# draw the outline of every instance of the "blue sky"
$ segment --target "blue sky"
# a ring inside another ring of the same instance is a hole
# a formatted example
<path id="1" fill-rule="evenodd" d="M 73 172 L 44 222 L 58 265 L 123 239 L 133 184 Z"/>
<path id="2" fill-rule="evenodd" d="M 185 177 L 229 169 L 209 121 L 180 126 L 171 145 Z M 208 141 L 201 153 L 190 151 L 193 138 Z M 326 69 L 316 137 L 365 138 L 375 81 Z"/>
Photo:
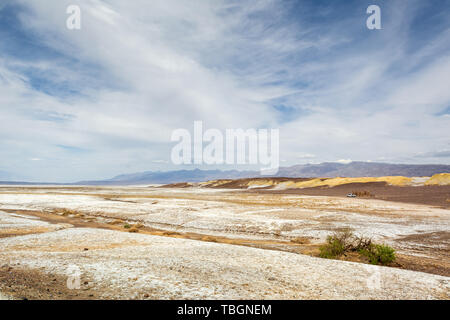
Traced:
<path id="1" fill-rule="evenodd" d="M 182 169 L 170 164 L 171 132 L 178 128 L 192 129 L 194 120 L 202 120 L 205 127 L 223 130 L 230 128 L 279 128 L 281 165 L 353 160 L 404 163 L 450 163 L 450 1 L 375 1 L 280 1 L 264 0 L 240 1 L 194 0 L 190 1 L 50 0 L 1 0 L 0 11 L 0 179 L 42 180 L 59 182 L 106 178 L 122 173 L 155 170 Z M 82 30 L 68 30 L 66 9 L 69 4 L 79 4 L 82 14 Z M 366 8 L 373 3 L 381 7 L 382 30 L 368 30 Z"/>

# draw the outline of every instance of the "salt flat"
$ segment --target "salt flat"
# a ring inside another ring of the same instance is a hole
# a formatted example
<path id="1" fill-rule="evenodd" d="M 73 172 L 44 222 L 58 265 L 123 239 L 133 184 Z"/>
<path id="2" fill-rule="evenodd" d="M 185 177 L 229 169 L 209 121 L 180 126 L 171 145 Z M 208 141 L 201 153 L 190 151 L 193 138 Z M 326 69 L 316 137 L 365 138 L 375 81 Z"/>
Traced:
<path id="1" fill-rule="evenodd" d="M 349 262 L 320 259 L 298 254 L 230 245 L 95 229 L 70 228 L 62 231 L 0 239 L 0 260 L 15 267 L 37 270 L 53 274 L 66 275 L 71 265 L 80 268 L 81 281 L 91 283 L 90 291 L 96 292 L 96 297 L 104 299 L 119 298 L 143 298 L 146 293 L 149 298 L 164 299 L 202 299 L 206 298 L 221 299 L 412 299 L 446 298 L 449 292 L 450 278 L 423 273 Z M 379 287 L 373 285 L 379 280 Z"/>
<path id="2" fill-rule="evenodd" d="M 220 190 L 191 189 L 185 190 L 135 187 L 47 188 L 0 188 L 0 266 L 5 277 L 17 273 L 17 279 L 36 279 L 21 294 L 39 298 L 47 281 L 51 281 L 60 286 L 53 298 L 84 298 L 229 299 L 449 299 L 449 279 L 447 275 L 449 260 L 449 242 L 445 235 L 450 231 L 449 210 L 420 205 L 388 202 L 376 200 L 286 195 L 266 195 Z M 289 240 L 300 236 L 309 239 L 312 246 L 321 243 L 330 232 L 348 226 L 356 233 L 369 236 L 392 245 L 401 253 L 439 265 L 439 275 L 390 267 L 375 266 L 354 262 L 323 259 L 303 254 Z M 68 291 L 66 283 L 71 267 L 80 271 L 81 288 Z M 116 222 L 148 226 L 148 232 L 130 233 Z M 215 237 L 216 243 L 188 236 L 192 233 Z M 0 277 L 0 290 L 6 296 L 10 295 Z M 168 232 L 164 233 L 151 233 L 152 227 Z M 70 210 L 63 214 L 61 210 Z"/>

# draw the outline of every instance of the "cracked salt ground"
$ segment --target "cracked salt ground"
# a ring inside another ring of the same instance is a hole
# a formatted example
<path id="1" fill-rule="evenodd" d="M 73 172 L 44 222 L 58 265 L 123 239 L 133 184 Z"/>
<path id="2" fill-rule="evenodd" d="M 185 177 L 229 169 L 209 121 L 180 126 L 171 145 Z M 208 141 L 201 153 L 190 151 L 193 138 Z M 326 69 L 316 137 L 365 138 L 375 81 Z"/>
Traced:
<path id="1" fill-rule="evenodd" d="M 102 298 L 130 298 L 137 292 L 151 292 L 151 297 L 163 299 L 175 298 L 198 299 L 204 298 L 255 299 L 279 298 L 284 299 L 422 299 L 441 298 L 449 294 L 449 278 L 417 272 L 374 266 L 368 266 L 350 262 L 326 260 L 295 254 L 251 248 L 181 239 L 126 233 L 106 230 L 73 228 L 49 233 L 14 237 L 0 240 L 0 245 L 3 249 L 0 255 L 0 261 L 6 261 L 8 257 L 14 256 L 14 260 L 23 267 L 34 269 L 40 269 L 53 274 L 65 275 L 69 265 L 79 265 L 83 276 L 92 280 L 95 289 Z M 368 289 L 367 278 L 372 273 L 379 273 L 381 278 L 381 289 Z M 20 245 L 26 245 L 28 250 L 16 250 Z M 96 247 L 87 251 L 81 251 L 80 247 Z M 45 249 L 50 245 L 55 248 L 50 252 Z"/>
<path id="2" fill-rule="evenodd" d="M 146 226 L 181 232 L 199 232 L 203 235 L 224 235 L 231 239 L 263 239 L 260 241 L 288 241 L 295 236 L 310 238 L 313 243 L 322 242 L 329 233 L 338 228 L 351 227 L 356 234 L 369 235 L 392 245 L 400 252 L 419 257 L 430 257 L 432 266 L 438 266 L 441 274 L 448 274 L 448 248 L 447 235 L 450 229 L 449 210 L 420 205 L 387 202 L 378 200 L 344 199 L 329 197 L 305 196 L 255 195 L 220 190 L 206 191 L 127 187 L 67 188 L 60 187 L 51 189 L 10 189 L 0 195 L 0 233 L 5 235 L 0 241 L 0 266 L 13 260 L 28 271 L 39 270 L 65 277 L 68 266 L 80 264 L 83 278 L 91 284 L 96 297 L 130 298 L 147 296 L 151 298 L 329 298 L 448 298 L 448 277 L 390 268 L 366 269 L 367 265 L 340 261 L 330 261 L 292 253 L 200 241 L 77 227 L 59 222 L 65 219 L 48 220 L 59 223 L 49 223 L 23 213 L 18 215 L 18 210 L 37 210 L 42 218 L 59 209 L 69 209 L 81 214 L 86 227 L 91 227 L 91 221 L 109 223 L 119 219 L 131 223 L 139 222 Z M 374 273 L 382 275 L 381 289 L 367 290 L 367 279 Z M 7 231 L 10 226 L 14 226 L 14 232 Z M 275 246 L 265 248 L 280 249 Z"/>
<path id="3" fill-rule="evenodd" d="M 180 190 L 148 189 L 141 188 L 141 195 L 133 198 L 125 196 L 136 194 L 136 188 L 106 188 L 96 191 L 100 195 L 86 194 L 28 194 L 0 194 L 0 208 L 11 209 L 50 210 L 65 208 L 94 216 L 102 215 L 111 218 L 134 219 L 149 226 L 164 227 L 171 231 L 182 229 L 187 232 L 195 232 L 199 230 L 214 235 L 226 235 L 230 233 L 243 238 L 271 238 L 275 236 L 294 236 L 300 234 L 314 235 L 323 241 L 330 231 L 319 227 L 327 220 L 336 227 L 352 227 L 356 232 L 360 229 L 375 239 L 389 239 L 415 232 L 418 227 L 425 232 L 446 231 L 450 230 L 449 210 L 440 209 L 417 205 L 391 203 L 377 200 L 352 201 L 325 197 L 298 197 L 288 196 L 263 198 L 265 197 L 224 193 L 219 191 L 207 192 L 203 189 L 196 195 L 192 189 L 183 194 Z M 109 198 L 105 200 L 101 194 L 117 194 L 123 192 L 119 202 Z M 205 201 L 201 196 L 206 193 L 214 198 Z M 283 208 L 279 208 L 271 199 L 282 203 Z M 291 230 L 284 230 L 288 224 L 295 227 Z M 186 199 L 172 199 L 171 196 L 184 197 Z M 253 200 L 262 204 L 256 206 L 252 204 Z M 299 208 L 295 200 L 302 202 Z M 250 201 L 249 205 L 244 201 Z"/>

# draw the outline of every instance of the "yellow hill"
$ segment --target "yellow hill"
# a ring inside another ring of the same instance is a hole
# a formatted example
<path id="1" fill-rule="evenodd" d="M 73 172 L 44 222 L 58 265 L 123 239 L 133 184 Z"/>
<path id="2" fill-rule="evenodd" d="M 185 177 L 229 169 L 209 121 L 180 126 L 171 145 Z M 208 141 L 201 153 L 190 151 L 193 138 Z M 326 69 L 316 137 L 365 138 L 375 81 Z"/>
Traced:
<path id="1" fill-rule="evenodd" d="M 325 186 L 332 187 L 345 184 L 354 183 L 384 182 L 390 185 L 398 186 L 402 186 L 411 185 L 413 181 L 412 178 L 405 177 L 401 176 L 386 176 L 384 177 L 364 177 L 348 178 L 336 177 L 338 178 L 320 179 L 318 178 L 300 182 L 286 181 L 282 182 L 278 185 L 278 189 L 299 188 L 305 188 Z"/>
<path id="2" fill-rule="evenodd" d="M 418 177 L 412 178 L 401 176 L 367 177 L 360 177 L 348 178 L 344 177 L 330 178 L 315 178 L 304 181 L 299 181 L 299 179 L 286 180 L 285 178 L 249 179 L 235 179 L 237 180 L 227 179 L 213 180 L 199 183 L 199 187 L 219 187 L 223 186 L 227 188 L 246 188 L 250 189 L 255 188 L 267 188 L 267 187 L 280 190 L 287 189 L 307 188 L 318 187 L 333 187 L 346 184 L 355 183 L 385 182 L 389 185 L 398 186 L 409 186 L 432 185 L 450 185 L 450 173 L 443 173 L 441 174 L 437 174 L 429 178 L 427 177 Z"/>
<path id="3" fill-rule="evenodd" d="M 425 185 L 450 185 L 450 173 L 443 173 L 439 174 L 436 174 L 434 175 L 429 179 L 425 182 Z"/>

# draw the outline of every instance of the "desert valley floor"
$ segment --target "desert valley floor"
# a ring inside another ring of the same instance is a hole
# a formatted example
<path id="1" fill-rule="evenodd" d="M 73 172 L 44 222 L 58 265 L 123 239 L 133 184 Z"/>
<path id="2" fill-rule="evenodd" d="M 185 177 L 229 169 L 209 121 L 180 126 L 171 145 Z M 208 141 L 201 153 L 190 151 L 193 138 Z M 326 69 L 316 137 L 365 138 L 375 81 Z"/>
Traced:
<path id="1" fill-rule="evenodd" d="M 446 207 L 421 204 L 368 199 L 222 189 L 138 187 L 6 186 L 0 188 L 0 299 L 377 299 L 450 299 L 450 210 Z M 398 258 L 394 265 L 387 267 L 370 265 L 350 256 L 341 261 L 318 258 L 318 248 L 333 231 L 349 228 L 355 233 L 395 247 Z M 79 286 L 71 287 L 68 282 L 79 278 Z"/>

